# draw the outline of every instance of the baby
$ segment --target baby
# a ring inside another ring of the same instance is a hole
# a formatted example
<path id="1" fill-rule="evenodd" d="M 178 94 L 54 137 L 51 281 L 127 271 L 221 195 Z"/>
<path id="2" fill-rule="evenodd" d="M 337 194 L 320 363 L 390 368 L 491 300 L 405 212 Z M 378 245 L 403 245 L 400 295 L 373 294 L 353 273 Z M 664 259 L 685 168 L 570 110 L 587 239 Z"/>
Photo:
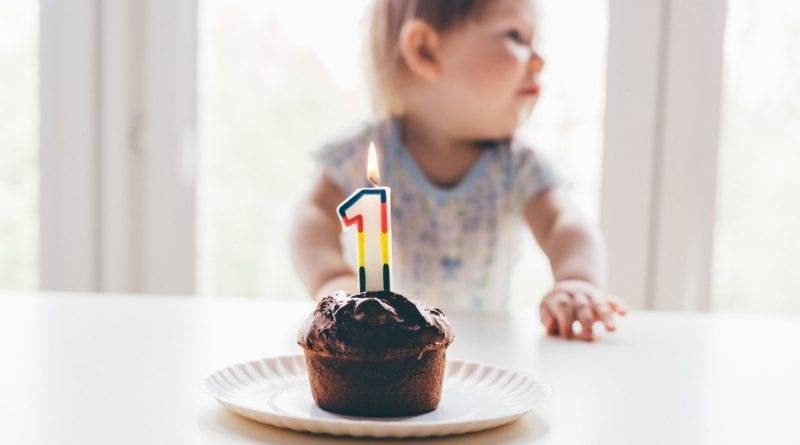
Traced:
<path id="1" fill-rule="evenodd" d="M 540 317 L 549 335 L 593 340 L 593 324 L 600 321 L 607 331 L 615 330 L 614 314 L 625 315 L 625 305 L 605 293 L 606 257 L 601 235 L 573 206 L 548 161 L 516 137 L 515 132 L 532 110 L 541 94 L 538 79 L 545 63 L 534 49 L 534 8 L 531 0 L 375 0 L 371 25 L 370 46 L 374 102 L 380 119 L 343 139 L 327 145 L 315 155 L 322 169 L 306 200 L 298 207 L 292 237 L 292 253 L 296 270 L 310 293 L 318 299 L 339 289 L 354 290 L 357 281 L 343 251 L 336 208 L 355 188 L 368 186 L 366 175 L 366 152 L 372 140 L 379 149 L 381 184 L 392 188 L 393 280 L 395 290 L 446 309 L 498 309 L 507 306 L 509 277 L 518 244 L 519 227 L 527 226 L 549 259 L 555 284 L 540 302 Z"/>

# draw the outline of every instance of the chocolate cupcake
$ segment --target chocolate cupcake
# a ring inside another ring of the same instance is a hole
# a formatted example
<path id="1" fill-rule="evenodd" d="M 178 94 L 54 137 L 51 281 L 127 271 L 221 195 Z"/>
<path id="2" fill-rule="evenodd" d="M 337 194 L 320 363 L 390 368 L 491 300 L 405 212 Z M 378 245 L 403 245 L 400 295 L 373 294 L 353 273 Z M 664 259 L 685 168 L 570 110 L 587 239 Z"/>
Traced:
<path id="1" fill-rule="evenodd" d="M 452 328 L 441 311 L 423 303 L 410 300 L 396 293 L 384 291 L 368 292 L 352 295 L 342 290 L 322 299 L 298 333 L 298 343 L 304 350 L 313 398 L 323 410 L 349 415 L 383 417 L 412 415 L 427 412 L 436 408 L 440 400 L 445 364 L 445 350 L 453 340 Z"/>

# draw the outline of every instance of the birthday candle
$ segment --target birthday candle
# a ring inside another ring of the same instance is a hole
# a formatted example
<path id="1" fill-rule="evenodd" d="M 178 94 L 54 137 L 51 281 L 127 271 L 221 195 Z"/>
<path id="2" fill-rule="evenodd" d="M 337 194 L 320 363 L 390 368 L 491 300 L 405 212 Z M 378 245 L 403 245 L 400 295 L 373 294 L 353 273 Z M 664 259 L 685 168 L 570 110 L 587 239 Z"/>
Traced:
<path id="1" fill-rule="evenodd" d="M 390 187 L 379 187 L 380 178 L 374 144 L 370 143 L 368 155 L 367 176 L 373 186 L 368 188 L 358 188 L 336 208 L 344 231 L 350 230 L 355 225 L 357 229 L 357 260 L 359 288 L 360 292 L 380 290 L 391 291 L 391 206 L 390 202 L 391 192 Z"/>

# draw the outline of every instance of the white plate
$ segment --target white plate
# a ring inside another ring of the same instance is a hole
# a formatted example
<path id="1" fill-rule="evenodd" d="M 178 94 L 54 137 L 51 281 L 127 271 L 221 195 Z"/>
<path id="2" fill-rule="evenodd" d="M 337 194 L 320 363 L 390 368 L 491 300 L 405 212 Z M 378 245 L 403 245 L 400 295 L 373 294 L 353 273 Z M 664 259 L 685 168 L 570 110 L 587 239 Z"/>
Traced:
<path id="1" fill-rule="evenodd" d="M 436 410 L 420 415 L 405 417 L 383 418 L 355 417 L 330 413 L 319 408 L 313 400 L 309 385 L 304 356 L 298 355 L 268 358 L 236 365 L 217 371 L 207 377 L 202 386 L 209 394 L 234 412 L 257 421 L 294 430 L 338 435 L 382 437 L 412 437 L 439 436 L 477 431 L 495 427 L 511 422 L 544 403 L 549 398 L 550 390 L 526 375 L 488 365 L 452 360 L 447 361 L 441 402 Z"/>

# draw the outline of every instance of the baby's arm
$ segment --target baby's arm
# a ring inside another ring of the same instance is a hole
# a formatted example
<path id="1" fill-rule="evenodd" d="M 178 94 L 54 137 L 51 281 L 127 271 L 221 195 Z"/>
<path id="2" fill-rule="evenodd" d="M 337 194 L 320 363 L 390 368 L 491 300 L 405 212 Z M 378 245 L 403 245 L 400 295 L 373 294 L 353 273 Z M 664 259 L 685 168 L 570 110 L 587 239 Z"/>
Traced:
<path id="1" fill-rule="evenodd" d="M 336 214 L 336 208 L 346 197 L 336 184 L 323 172 L 313 186 L 311 191 L 299 204 L 294 216 L 293 230 L 291 234 L 291 253 L 295 268 L 301 280 L 312 297 L 318 300 L 336 290 L 354 291 L 356 280 L 354 273 L 344 258 L 340 241 L 341 226 Z"/>
<path id="2" fill-rule="evenodd" d="M 543 298 L 540 307 L 541 320 L 550 334 L 558 334 L 565 338 L 573 338 L 573 321 L 579 321 L 581 325 L 580 339 L 589 340 L 593 338 L 592 326 L 595 321 L 601 321 L 609 332 L 614 330 L 613 313 L 624 315 L 626 309 L 622 303 L 607 296 L 605 290 L 607 269 L 605 248 L 599 229 L 583 217 L 560 187 L 555 187 L 538 194 L 525 206 L 524 215 L 537 241 L 549 259 L 555 280 L 554 288 Z"/>

